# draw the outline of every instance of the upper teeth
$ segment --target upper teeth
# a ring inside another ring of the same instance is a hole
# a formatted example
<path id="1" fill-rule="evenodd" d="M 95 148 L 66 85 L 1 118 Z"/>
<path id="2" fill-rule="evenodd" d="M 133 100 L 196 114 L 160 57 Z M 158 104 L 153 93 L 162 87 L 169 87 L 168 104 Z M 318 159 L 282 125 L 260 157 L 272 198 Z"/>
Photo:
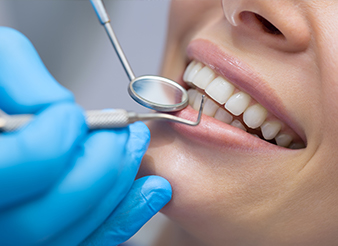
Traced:
<path id="1" fill-rule="evenodd" d="M 268 112 L 264 107 L 253 100 L 250 95 L 237 89 L 237 88 L 224 78 L 215 74 L 213 70 L 199 62 L 195 61 L 192 61 L 187 68 L 182 79 L 193 87 L 196 87 L 205 91 L 205 92 L 211 99 L 206 100 L 203 113 L 207 115 L 215 118 L 221 121 L 241 129 L 247 130 L 245 126 L 238 120 L 232 117 L 243 114 L 243 121 L 248 128 L 255 129 L 260 128 L 263 137 L 267 140 L 275 139 L 278 146 L 287 147 L 291 144 L 290 147 L 304 147 L 304 144 L 292 144 L 293 139 L 291 135 L 284 133 L 280 133 L 283 125 L 279 120 L 267 121 Z M 191 89 L 188 92 L 190 105 L 196 110 L 198 110 L 202 95 L 197 90 Z"/>

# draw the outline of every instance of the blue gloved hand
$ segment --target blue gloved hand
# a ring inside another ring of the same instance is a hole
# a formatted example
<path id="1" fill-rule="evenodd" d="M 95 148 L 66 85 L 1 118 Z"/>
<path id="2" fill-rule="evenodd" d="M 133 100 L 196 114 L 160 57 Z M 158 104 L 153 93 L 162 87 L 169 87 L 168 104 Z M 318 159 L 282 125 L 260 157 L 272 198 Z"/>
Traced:
<path id="1" fill-rule="evenodd" d="M 36 114 L 36 118 L 19 132 L 0 134 L 0 245 L 76 245 L 85 240 L 84 244 L 115 245 L 125 241 L 171 199 L 171 186 L 165 179 L 158 177 L 147 177 L 134 181 L 141 160 L 147 148 L 149 137 L 149 131 L 143 123 L 136 123 L 126 128 L 115 130 L 104 130 L 88 132 L 82 110 L 74 103 L 73 95 L 57 83 L 45 68 L 33 46 L 23 35 L 12 29 L 0 27 L 0 108 L 10 114 L 27 113 Z"/>

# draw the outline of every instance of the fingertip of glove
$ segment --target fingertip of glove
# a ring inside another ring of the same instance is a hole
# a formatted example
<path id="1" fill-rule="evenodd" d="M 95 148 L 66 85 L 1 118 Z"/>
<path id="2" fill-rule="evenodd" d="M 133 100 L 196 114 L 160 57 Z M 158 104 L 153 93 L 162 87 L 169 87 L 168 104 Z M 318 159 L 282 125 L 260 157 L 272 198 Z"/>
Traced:
<path id="1" fill-rule="evenodd" d="M 150 131 L 148 127 L 142 122 L 136 122 L 130 125 L 129 126 L 130 132 L 136 137 L 145 142 L 149 142 L 150 140 Z"/>
<path id="2" fill-rule="evenodd" d="M 85 113 L 82 107 L 74 103 L 69 102 L 65 102 L 63 103 L 59 103 L 55 108 L 62 116 L 63 118 L 66 122 L 73 121 L 75 125 L 74 127 L 77 127 L 78 129 L 79 125 L 81 129 L 83 129 L 87 130 L 86 124 Z"/>
<path id="3" fill-rule="evenodd" d="M 169 197 L 170 200 L 172 193 L 172 188 L 170 183 L 165 178 L 158 176 L 148 176 L 140 179 L 141 180 L 143 180 L 144 184 L 143 182 L 142 192 L 149 194 L 150 194 L 155 191 L 156 192 L 160 192 L 164 194 Z"/>
<path id="4" fill-rule="evenodd" d="M 169 182 L 165 179 L 161 177 L 157 176 L 146 176 L 136 181 L 140 182 L 142 185 L 142 189 L 141 191 L 144 197 L 148 202 L 148 205 L 152 207 L 153 212 L 157 212 L 161 209 L 171 200 L 172 196 L 172 188 Z"/>
<path id="5" fill-rule="evenodd" d="M 83 135 L 87 132 L 88 128 L 86 124 L 86 120 L 85 118 L 84 111 L 79 105 L 72 103 L 60 103 L 53 106 L 49 107 L 47 114 L 52 114 L 53 116 L 54 117 L 58 119 L 58 124 L 62 127 L 63 127 L 69 131 L 71 131 L 67 133 L 77 138 L 78 137 Z"/>
<path id="6" fill-rule="evenodd" d="M 142 158 L 148 148 L 150 140 L 150 132 L 147 126 L 142 122 L 136 122 L 136 123 L 129 125 L 129 129 L 130 135 L 128 144 L 128 148 L 129 152 L 133 154 L 137 161 L 138 160 Z"/>
<path id="7" fill-rule="evenodd" d="M 64 102 L 60 103 L 57 103 L 50 106 L 40 113 L 43 114 L 51 114 L 60 119 L 67 120 L 75 120 L 82 124 L 85 124 L 84 110 L 78 105 L 74 103 L 68 102 Z"/>
<path id="8" fill-rule="evenodd" d="M 105 222 L 105 223 L 96 230 L 90 237 L 85 240 L 83 245 L 92 245 L 89 243 L 100 242 L 100 245 L 118 245 L 127 240 L 132 236 L 148 221 L 170 201 L 172 192 L 169 182 L 163 178 L 158 176 L 146 176 L 135 181 L 130 191 Z"/>

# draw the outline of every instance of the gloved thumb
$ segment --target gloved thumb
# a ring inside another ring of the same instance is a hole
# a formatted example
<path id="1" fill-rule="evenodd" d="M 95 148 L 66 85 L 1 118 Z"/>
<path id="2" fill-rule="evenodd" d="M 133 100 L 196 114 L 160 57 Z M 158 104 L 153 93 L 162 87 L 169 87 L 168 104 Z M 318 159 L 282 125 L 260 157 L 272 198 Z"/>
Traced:
<path id="1" fill-rule="evenodd" d="M 139 179 L 135 181 L 130 191 L 104 223 L 85 240 L 80 244 L 81 246 L 98 245 L 117 245 L 126 241 L 131 237 L 149 220 L 170 201 L 172 193 L 171 187 L 168 181 L 161 177 L 155 176 L 147 176 Z"/>

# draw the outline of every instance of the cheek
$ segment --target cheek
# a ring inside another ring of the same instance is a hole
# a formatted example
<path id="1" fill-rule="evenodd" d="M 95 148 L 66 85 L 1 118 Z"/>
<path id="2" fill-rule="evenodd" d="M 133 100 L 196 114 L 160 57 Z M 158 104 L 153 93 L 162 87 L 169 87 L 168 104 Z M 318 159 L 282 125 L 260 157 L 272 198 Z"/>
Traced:
<path id="1" fill-rule="evenodd" d="M 164 124 L 153 124 L 151 128 L 152 138 L 150 147 L 143 161 L 140 171 L 139 176 L 152 175 L 159 175 L 165 178 L 171 183 L 173 190 L 173 200 L 161 211 L 187 229 L 198 235 L 202 229 L 207 235 L 216 234 L 217 228 L 235 228 L 239 225 L 247 227 L 254 226 L 262 221 L 271 208 L 278 206 L 278 198 L 287 190 L 290 180 L 297 174 L 297 166 L 288 163 L 286 157 L 276 156 L 272 157 L 262 154 L 238 155 L 231 151 L 223 152 L 187 142 Z M 296 157 L 292 155 L 293 162 Z M 219 235 L 224 234 L 218 231 Z"/>
<path id="2" fill-rule="evenodd" d="M 169 24 L 169 32 L 168 39 L 182 40 L 182 38 L 190 34 L 186 34 L 189 33 L 202 23 L 203 23 L 210 13 L 216 10 L 222 14 L 223 13 L 221 1 L 217 0 L 209 1 L 211 0 L 198 0 L 200 1 L 192 0 L 185 0 L 183 1 L 172 1 L 170 13 Z"/>

